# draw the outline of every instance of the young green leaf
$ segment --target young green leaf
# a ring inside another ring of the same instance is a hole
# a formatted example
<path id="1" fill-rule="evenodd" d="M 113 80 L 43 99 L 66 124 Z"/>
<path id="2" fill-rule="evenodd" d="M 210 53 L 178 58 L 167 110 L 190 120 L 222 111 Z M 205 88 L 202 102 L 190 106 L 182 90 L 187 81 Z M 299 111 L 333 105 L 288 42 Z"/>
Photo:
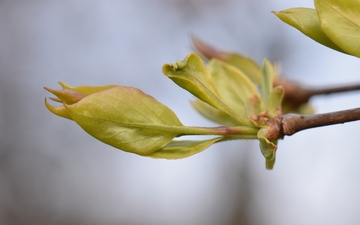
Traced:
<path id="1" fill-rule="evenodd" d="M 270 94 L 272 91 L 273 85 L 273 81 L 275 74 L 274 69 L 272 65 L 269 60 L 265 59 L 263 66 L 263 78 L 261 84 L 262 100 L 265 106 L 265 108 L 268 108 L 268 103 L 270 95 Z"/>
<path id="2" fill-rule="evenodd" d="M 196 99 L 190 102 L 193 108 L 197 110 L 200 114 L 208 119 L 213 121 L 219 124 L 231 126 L 237 126 L 242 125 L 240 122 L 231 117 L 226 113 L 217 109 L 202 101 L 198 99 Z"/>
<path id="3" fill-rule="evenodd" d="M 163 73 L 181 87 L 188 91 L 201 100 L 218 109 L 226 113 L 232 117 L 243 125 L 253 126 L 252 125 L 251 121 L 241 114 L 237 112 L 229 106 L 219 94 L 211 75 L 202 59 L 198 55 L 191 53 L 183 61 L 179 61 L 175 64 L 165 64 L 163 67 Z"/>
<path id="4" fill-rule="evenodd" d="M 58 98 L 49 98 L 52 100 L 60 103 L 73 104 L 79 101 L 85 97 L 87 96 L 83 94 L 74 90 L 65 89 L 61 90 L 56 90 L 45 87 L 44 88 L 44 89 L 55 95 Z M 58 116 L 72 120 L 72 119 L 70 115 L 65 108 L 64 105 L 58 106 L 53 106 L 48 103 L 46 97 L 45 100 L 45 104 L 48 110 Z"/>
<path id="5" fill-rule="evenodd" d="M 172 111 L 164 105 L 160 103 L 150 96 L 135 88 L 130 87 L 118 86 L 88 96 L 77 103 L 72 105 L 65 105 L 66 108 L 73 120 L 77 123 L 88 133 L 99 140 L 112 146 L 126 151 L 142 155 L 147 155 L 163 147 L 181 132 L 175 128 L 184 127 Z"/>
<path id="6" fill-rule="evenodd" d="M 283 10 L 279 12 L 273 12 L 276 16 L 284 22 L 292 26 L 297 29 L 304 34 L 317 42 L 322 44 L 337 51 L 345 53 L 342 49 L 331 40 L 324 32 L 321 27 L 317 12 L 315 9 L 305 8 L 293 8 L 289 9 Z"/>
<path id="7" fill-rule="evenodd" d="M 360 57 L 360 0 L 315 0 L 314 3 L 320 19 L 322 29 L 331 40 L 338 46 L 346 52 L 350 54 L 355 56 Z"/>
<path id="8" fill-rule="evenodd" d="M 250 116 L 246 110 L 245 104 L 253 99 L 260 99 L 259 92 L 254 84 L 242 71 L 231 65 L 213 58 L 209 63 L 209 70 L 212 76 L 218 91 L 224 102 L 238 113 L 242 115 Z M 257 111 L 256 115 L 265 109 L 260 107 Z"/>
<path id="9" fill-rule="evenodd" d="M 282 86 L 278 86 L 274 88 L 273 89 L 270 95 L 268 105 L 268 116 L 272 118 L 273 118 L 282 114 L 282 102 L 285 92 L 284 93 L 284 89 Z"/>
<path id="10" fill-rule="evenodd" d="M 217 137 L 219 138 L 215 138 L 208 140 L 200 141 L 180 140 L 176 140 L 172 141 L 169 143 L 164 147 L 159 150 L 154 152 L 147 156 L 149 156 L 155 158 L 175 159 L 179 159 L 188 157 L 203 151 L 204 150 L 213 144 L 224 138 L 222 137 Z"/>
<path id="11" fill-rule="evenodd" d="M 236 67 L 242 71 L 252 82 L 256 84 L 260 84 L 261 83 L 262 75 L 262 70 L 260 66 L 253 60 L 252 59 L 239 54 L 233 53 L 227 53 L 226 56 L 223 61 Z"/>
<path id="12" fill-rule="evenodd" d="M 265 111 L 263 103 L 261 99 L 262 98 L 258 96 L 254 96 L 254 97 L 245 102 L 244 106 L 245 106 L 247 114 L 249 118 L 254 115 L 258 115 L 260 113 Z"/>
<path id="13" fill-rule="evenodd" d="M 59 106 L 55 106 L 51 105 L 48 103 L 46 98 L 45 97 L 45 102 L 44 102 L 47 109 L 51 112 L 56 115 L 67 119 L 72 120 L 71 116 L 70 115 L 66 109 L 63 105 Z"/>
<path id="14" fill-rule="evenodd" d="M 191 53 L 182 61 L 178 61 L 174 64 L 165 64 L 162 70 L 164 74 L 178 85 L 191 93 L 203 101 L 206 102 L 216 108 L 217 108 L 219 96 L 217 91 L 213 80 L 202 59 L 198 55 Z"/>
<path id="15" fill-rule="evenodd" d="M 71 90 L 84 94 L 84 95 L 88 95 L 105 90 L 115 87 L 119 86 L 118 85 L 114 85 L 96 86 L 76 86 L 74 87 L 67 84 L 63 82 L 58 82 L 64 90 Z"/>
<path id="16" fill-rule="evenodd" d="M 88 95 L 101 91 L 111 88 L 116 86 L 117 85 L 97 86 L 79 86 L 73 87 L 61 82 L 58 83 L 62 86 L 63 90 L 56 90 L 48 88 L 45 87 L 45 89 L 58 97 L 59 98 L 49 98 L 51 99 L 58 102 L 62 103 L 71 104 L 75 103 L 79 101 Z M 49 111 L 61 117 L 72 120 L 71 116 L 70 115 L 64 106 L 65 105 L 57 106 L 53 106 L 48 103 L 46 99 L 45 100 L 45 105 Z"/>

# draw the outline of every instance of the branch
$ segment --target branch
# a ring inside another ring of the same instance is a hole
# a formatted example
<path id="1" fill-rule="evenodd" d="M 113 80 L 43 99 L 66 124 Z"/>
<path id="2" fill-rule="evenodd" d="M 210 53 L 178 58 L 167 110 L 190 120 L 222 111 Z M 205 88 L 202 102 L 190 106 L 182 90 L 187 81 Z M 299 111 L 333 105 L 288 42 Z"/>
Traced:
<path id="1" fill-rule="evenodd" d="M 336 93 L 351 91 L 360 90 L 360 84 L 354 84 L 350 85 L 347 85 L 335 87 L 324 88 L 320 89 L 308 89 L 308 90 L 311 94 L 309 95 L 313 96 L 316 95 L 320 95 Z"/>
<path id="2" fill-rule="evenodd" d="M 324 126 L 344 123 L 353 121 L 360 120 L 360 108 L 352 109 L 334 112 L 329 113 L 308 115 L 294 114 L 288 114 L 281 116 L 281 124 L 279 128 L 278 138 L 281 138 L 286 135 L 289 136 L 293 135 L 293 134 L 303 130 Z M 279 123 L 274 123 L 274 126 L 279 126 Z"/>
<path id="3" fill-rule="evenodd" d="M 280 85 L 284 87 L 285 93 L 284 100 L 283 100 L 285 104 L 290 105 L 292 109 L 296 109 L 298 107 L 302 104 L 306 103 L 312 97 L 318 95 L 325 95 L 329 94 L 345 92 L 350 91 L 360 90 L 360 84 L 355 84 L 339 86 L 336 86 L 324 88 L 305 88 L 300 85 L 296 83 L 282 78 L 279 78 L 274 81 L 274 86 L 276 86 Z"/>

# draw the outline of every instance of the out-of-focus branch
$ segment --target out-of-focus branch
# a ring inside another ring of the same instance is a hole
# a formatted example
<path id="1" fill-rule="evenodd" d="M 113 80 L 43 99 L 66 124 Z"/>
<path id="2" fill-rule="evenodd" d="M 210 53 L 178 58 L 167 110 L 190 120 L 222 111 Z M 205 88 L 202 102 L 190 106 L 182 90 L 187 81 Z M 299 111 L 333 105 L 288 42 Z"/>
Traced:
<path id="1" fill-rule="evenodd" d="M 356 84 L 337 86 L 321 88 L 306 88 L 294 82 L 281 78 L 277 78 L 274 82 L 274 86 L 278 86 L 280 85 L 284 87 L 285 93 L 283 101 L 288 105 L 295 109 L 296 108 L 305 103 L 308 102 L 311 97 L 318 95 L 325 95 L 329 94 L 346 92 L 351 91 L 360 90 L 360 84 Z"/>
<path id="2" fill-rule="evenodd" d="M 346 85 L 335 87 L 331 87 L 319 89 L 311 89 L 307 90 L 309 91 L 311 96 L 318 95 L 328 94 L 344 92 L 358 90 L 360 90 L 360 84 L 353 84 L 351 85 Z"/>

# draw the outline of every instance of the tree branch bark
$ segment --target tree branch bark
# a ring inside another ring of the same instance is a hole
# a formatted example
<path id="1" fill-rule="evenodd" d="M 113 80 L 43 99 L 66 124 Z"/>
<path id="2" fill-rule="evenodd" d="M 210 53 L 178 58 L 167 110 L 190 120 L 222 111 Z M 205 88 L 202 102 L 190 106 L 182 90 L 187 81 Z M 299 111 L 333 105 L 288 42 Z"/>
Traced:
<path id="1" fill-rule="evenodd" d="M 281 117 L 281 126 L 280 130 L 279 137 L 280 138 L 286 135 L 289 136 L 293 135 L 293 134 L 303 130 L 324 126 L 344 123 L 353 121 L 360 120 L 360 108 L 352 109 L 334 112 L 328 113 L 308 115 L 294 114 L 286 114 Z"/>

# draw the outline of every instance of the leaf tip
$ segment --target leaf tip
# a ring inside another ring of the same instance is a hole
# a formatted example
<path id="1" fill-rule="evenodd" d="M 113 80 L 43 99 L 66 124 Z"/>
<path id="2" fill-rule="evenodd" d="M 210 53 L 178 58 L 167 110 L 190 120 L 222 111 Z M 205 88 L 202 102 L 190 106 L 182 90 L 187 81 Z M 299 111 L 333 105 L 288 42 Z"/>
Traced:
<path id="1" fill-rule="evenodd" d="M 276 11 L 272 11 L 270 12 L 276 15 L 280 14 L 280 12 Z"/>
<path id="2" fill-rule="evenodd" d="M 275 159 L 270 160 L 266 159 L 265 165 L 267 170 L 272 170 L 274 166 L 275 162 Z"/>
<path id="3" fill-rule="evenodd" d="M 44 101 L 44 103 L 47 109 L 54 114 L 61 117 L 72 120 L 72 118 L 65 108 L 64 106 L 53 106 L 48 103 L 47 98 L 45 98 Z"/>

